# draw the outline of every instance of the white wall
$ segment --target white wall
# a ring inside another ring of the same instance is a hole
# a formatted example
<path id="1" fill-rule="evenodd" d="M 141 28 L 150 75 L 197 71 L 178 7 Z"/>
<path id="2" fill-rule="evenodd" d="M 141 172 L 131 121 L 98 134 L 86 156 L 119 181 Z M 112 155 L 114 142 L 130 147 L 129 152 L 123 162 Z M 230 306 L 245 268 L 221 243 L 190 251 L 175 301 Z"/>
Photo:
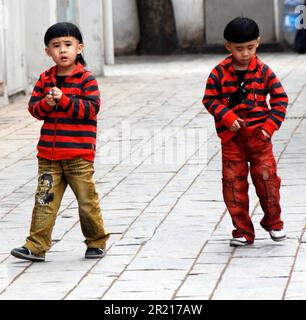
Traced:
<path id="1" fill-rule="evenodd" d="M 26 33 L 26 51 L 27 71 L 28 81 L 31 85 L 38 78 L 39 74 L 54 64 L 51 58 L 46 55 L 44 51 L 45 47 L 43 39 L 46 31 L 51 25 L 57 22 L 57 0 L 26 0 Z M 90 70 L 96 75 L 103 75 L 104 58 L 103 47 L 102 18 L 102 9 L 100 0 L 75 0 L 79 6 L 76 15 L 76 20 L 82 32 L 85 47 L 84 52 L 84 56 Z"/>
<path id="2" fill-rule="evenodd" d="M 87 63 L 87 68 L 91 71 L 97 76 L 103 75 L 104 71 L 104 57 L 103 36 L 102 13 L 102 4 L 101 0 L 78 0 L 78 10 L 79 10 L 77 19 L 82 32 L 84 45 L 84 57 Z"/>
<path id="3" fill-rule="evenodd" d="M 204 44 L 223 44 L 223 31 L 226 23 L 236 16 L 243 15 L 253 18 L 258 22 L 261 32 L 262 43 L 271 43 L 275 42 L 275 26 L 273 6 L 273 0 L 176 0 L 172 0 L 173 7 L 176 21 L 176 25 L 179 42 L 182 48 L 197 46 L 201 46 Z M 113 0 L 114 27 L 115 53 L 132 52 L 136 49 L 139 38 L 139 27 L 136 3 L 136 0 Z M 283 0 L 279 0 L 280 11 L 282 10 Z M 282 17 L 280 13 L 280 24 L 282 27 Z"/>
<path id="4" fill-rule="evenodd" d="M 5 76 L 4 61 L 4 31 L 6 27 L 5 24 L 5 15 L 7 15 L 6 9 L 5 9 L 4 5 L 3 0 L 0 0 L 0 81 L 3 81 Z"/>
<path id="5" fill-rule="evenodd" d="M 204 44 L 204 13 L 203 0 L 172 0 L 173 7 L 176 21 L 176 25 L 178 38 L 181 48 L 189 47 L 191 45 L 199 46 Z"/>
<path id="6" fill-rule="evenodd" d="M 113 0 L 114 37 L 115 52 L 118 54 L 135 52 L 140 39 L 139 23 L 137 9 L 136 0 Z M 178 38 L 181 47 L 185 48 L 191 45 L 202 45 L 204 38 L 204 17 L 203 0 L 172 0 L 176 23 Z"/>
<path id="7" fill-rule="evenodd" d="M 41 72 L 42 72 L 54 64 L 52 60 L 45 54 L 44 35 L 49 26 L 56 23 L 56 0 L 26 0 L 25 13 L 25 21 L 26 29 L 25 27 L 26 50 L 27 76 L 29 84 L 33 84 L 38 78 Z"/>
<path id="8" fill-rule="evenodd" d="M 137 10 L 136 0 L 113 0 L 113 6 L 114 40 L 114 45 L 116 53 L 127 53 L 134 52 L 136 49 L 140 38 L 139 27 L 138 15 Z"/>
<path id="9" fill-rule="evenodd" d="M 225 27 L 228 22 L 234 18 L 241 15 L 254 19 L 259 25 L 261 41 L 263 43 L 273 43 L 275 39 L 274 12 L 273 7 L 273 0 L 230 0 L 232 1 L 224 0 L 206 0 L 205 14 L 206 18 L 206 39 L 208 44 L 221 44 L 224 42 L 223 33 Z"/>
<path id="10" fill-rule="evenodd" d="M 0 107 L 6 104 L 7 100 L 6 91 L 6 87 L 4 82 L 5 76 L 5 64 L 4 39 L 5 21 L 5 16 L 7 13 L 4 6 L 3 0 L 0 0 Z"/>

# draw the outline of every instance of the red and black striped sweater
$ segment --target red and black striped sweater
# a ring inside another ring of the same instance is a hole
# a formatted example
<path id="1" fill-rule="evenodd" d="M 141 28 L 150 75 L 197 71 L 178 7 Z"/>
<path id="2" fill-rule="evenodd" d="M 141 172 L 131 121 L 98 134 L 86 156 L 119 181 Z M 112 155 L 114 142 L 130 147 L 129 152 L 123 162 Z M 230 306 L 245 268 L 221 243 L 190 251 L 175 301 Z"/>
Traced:
<path id="1" fill-rule="evenodd" d="M 33 90 L 29 103 L 29 112 L 36 118 L 44 121 L 41 129 L 41 133 L 37 148 L 38 150 L 37 157 L 52 160 L 59 160 L 72 159 L 78 157 L 94 162 L 96 141 L 97 118 L 96 116 L 100 108 L 100 95 L 97 82 L 92 73 L 87 70 L 79 62 L 74 70 L 64 81 L 61 88 L 63 95 L 59 102 L 54 107 L 47 104 L 45 97 L 49 92 L 52 87 L 56 86 L 56 79 L 57 65 L 42 73 Z"/>
<path id="2" fill-rule="evenodd" d="M 231 108 L 228 107 L 228 99 L 231 93 L 235 91 L 239 86 L 237 76 L 233 64 L 232 55 L 230 55 L 213 69 L 208 78 L 204 97 L 202 101 L 208 112 L 214 116 L 217 133 L 223 144 L 232 138 L 236 133 L 229 130 L 234 121 L 239 117 L 244 119 L 244 126 L 250 129 L 260 127 L 272 136 L 273 132 L 279 129 L 285 117 L 288 98 L 280 82 L 272 70 L 256 56 L 252 58 L 245 76 L 245 82 L 250 78 L 245 87 L 249 92 L 243 103 Z M 270 96 L 269 107 L 266 100 L 268 93 Z"/>

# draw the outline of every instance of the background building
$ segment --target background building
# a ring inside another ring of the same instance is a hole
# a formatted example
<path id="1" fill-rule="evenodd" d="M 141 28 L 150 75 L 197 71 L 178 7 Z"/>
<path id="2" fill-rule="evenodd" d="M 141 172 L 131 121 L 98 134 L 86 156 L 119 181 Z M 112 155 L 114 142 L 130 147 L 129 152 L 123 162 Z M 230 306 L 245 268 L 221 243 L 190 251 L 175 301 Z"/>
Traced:
<path id="1" fill-rule="evenodd" d="M 172 0 L 178 38 L 180 47 L 192 51 L 201 52 L 204 48 L 223 44 L 223 30 L 228 21 L 239 15 L 247 16 L 256 20 L 260 26 L 262 42 L 264 44 L 270 44 L 282 42 L 284 36 L 282 30 L 284 6 L 284 0 L 178 0 Z M 139 23 L 137 13 L 137 0 L 113 0 L 114 37 L 116 54 L 128 53 L 132 53 L 136 51 L 140 36 Z"/>
<path id="2" fill-rule="evenodd" d="M 69 21 L 77 23 L 82 30 L 85 46 L 85 58 L 90 69 L 98 76 L 103 74 L 103 67 L 105 63 L 113 63 L 115 54 L 136 54 L 141 37 L 137 0 L 0 0 L 0 106 L 8 103 L 10 97 L 20 92 L 29 92 L 40 72 L 50 66 L 53 62 L 44 53 L 43 37 L 46 30 L 51 24 L 61 21 Z M 260 24 L 262 44 L 281 44 L 286 37 L 283 31 L 284 0 L 172 0 L 172 4 L 179 48 L 181 52 L 209 52 L 211 48 L 221 46 L 223 42 L 222 32 L 227 22 L 238 15 L 244 15 L 255 19 Z M 292 35 L 286 39 L 292 42 Z"/>

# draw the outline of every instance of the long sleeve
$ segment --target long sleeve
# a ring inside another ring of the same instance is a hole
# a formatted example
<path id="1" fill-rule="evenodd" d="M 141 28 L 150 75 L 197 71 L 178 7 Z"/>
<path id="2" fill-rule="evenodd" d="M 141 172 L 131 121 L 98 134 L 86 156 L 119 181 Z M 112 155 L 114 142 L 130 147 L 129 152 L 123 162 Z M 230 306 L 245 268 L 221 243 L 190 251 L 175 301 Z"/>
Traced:
<path id="1" fill-rule="evenodd" d="M 85 120 L 94 119 L 99 111 L 100 107 L 100 95 L 98 87 L 98 83 L 92 74 L 88 72 L 82 81 L 82 85 L 83 91 L 82 96 L 78 97 L 73 97 L 75 96 L 70 97 L 63 95 L 58 104 L 69 116 L 76 119 Z"/>
<path id="2" fill-rule="evenodd" d="M 278 130 L 285 118 L 287 105 L 288 105 L 288 97 L 281 84 L 279 80 L 272 70 L 269 68 L 266 75 L 266 91 L 270 94 L 270 98 L 269 102 L 271 109 L 268 117 L 264 124 L 263 123 L 262 129 L 269 133 L 271 137 L 275 130 Z"/>
<path id="3" fill-rule="evenodd" d="M 220 95 L 221 95 L 219 74 L 216 68 L 212 70 L 212 71 L 208 78 L 205 93 L 202 102 L 206 109 L 211 114 L 224 125 L 229 129 L 233 123 L 238 117 L 232 110 L 225 105 L 220 102 Z"/>
<path id="4" fill-rule="evenodd" d="M 28 109 L 32 116 L 40 120 L 44 120 L 48 114 L 52 111 L 54 107 L 47 104 L 43 88 L 43 85 L 40 77 L 38 81 L 36 83 L 34 88 L 28 105 Z"/>

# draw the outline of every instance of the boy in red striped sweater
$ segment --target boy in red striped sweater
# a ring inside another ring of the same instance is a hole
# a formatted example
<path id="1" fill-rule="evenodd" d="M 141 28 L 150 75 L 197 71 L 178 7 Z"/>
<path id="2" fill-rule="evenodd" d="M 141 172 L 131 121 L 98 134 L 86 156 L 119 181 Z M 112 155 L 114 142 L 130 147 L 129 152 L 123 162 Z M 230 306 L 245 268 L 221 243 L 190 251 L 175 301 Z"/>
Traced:
<path id="1" fill-rule="evenodd" d="M 280 82 L 272 70 L 255 55 L 260 42 L 259 29 L 255 21 L 244 17 L 238 17 L 228 23 L 224 31 L 225 47 L 231 54 L 213 69 L 208 78 L 203 103 L 206 108 L 214 117 L 217 134 L 221 140 L 222 150 L 222 179 L 224 200 L 235 228 L 232 233 L 233 237 L 230 241 L 230 246 L 244 246 L 253 243 L 255 238 L 254 227 L 249 214 L 248 182 L 247 178 L 249 170 L 264 214 L 260 224 L 269 234 L 272 240 L 277 241 L 285 240 L 286 236 L 281 218 L 280 197 L 280 179 L 277 175 L 276 161 L 273 154 L 271 138 L 275 130 L 278 130 L 285 117 L 288 98 Z M 270 94 L 269 107 L 265 99 Z"/>
<path id="2" fill-rule="evenodd" d="M 85 258 L 102 258 L 105 253 L 106 242 L 110 235 L 105 231 L 98 198 L 93 177 L 94 170 L 93 163 L 95 154 L 96 138 L 97 115 L 100 107 L 100 95 L 97 82 L 92 73 L 85 69 L 85 62 L 81 53 L 83 49 L 82 36 L 77 26 L 71 23 L 58 23 L 48 28 L 44 39 L 47 55 L 53 59 L 56 65 L 48 70 L 42 73 L 34 88 L 29 104 L 29 113 L 43 122 L 40 139 L 38 143 L 38 185 L 35 197 L 35 205 L 33 211 L 30 233 L 23 247 L 12 249 L 11 254 L 18 258 L 33 261 L 45 261 L 45 252 L 50 249 L 52 243 L 51 236 L 56 217 L 65 190 L 68 184 L 73 191 L 78 201 L 80 222 L 87 247 Z"/>

